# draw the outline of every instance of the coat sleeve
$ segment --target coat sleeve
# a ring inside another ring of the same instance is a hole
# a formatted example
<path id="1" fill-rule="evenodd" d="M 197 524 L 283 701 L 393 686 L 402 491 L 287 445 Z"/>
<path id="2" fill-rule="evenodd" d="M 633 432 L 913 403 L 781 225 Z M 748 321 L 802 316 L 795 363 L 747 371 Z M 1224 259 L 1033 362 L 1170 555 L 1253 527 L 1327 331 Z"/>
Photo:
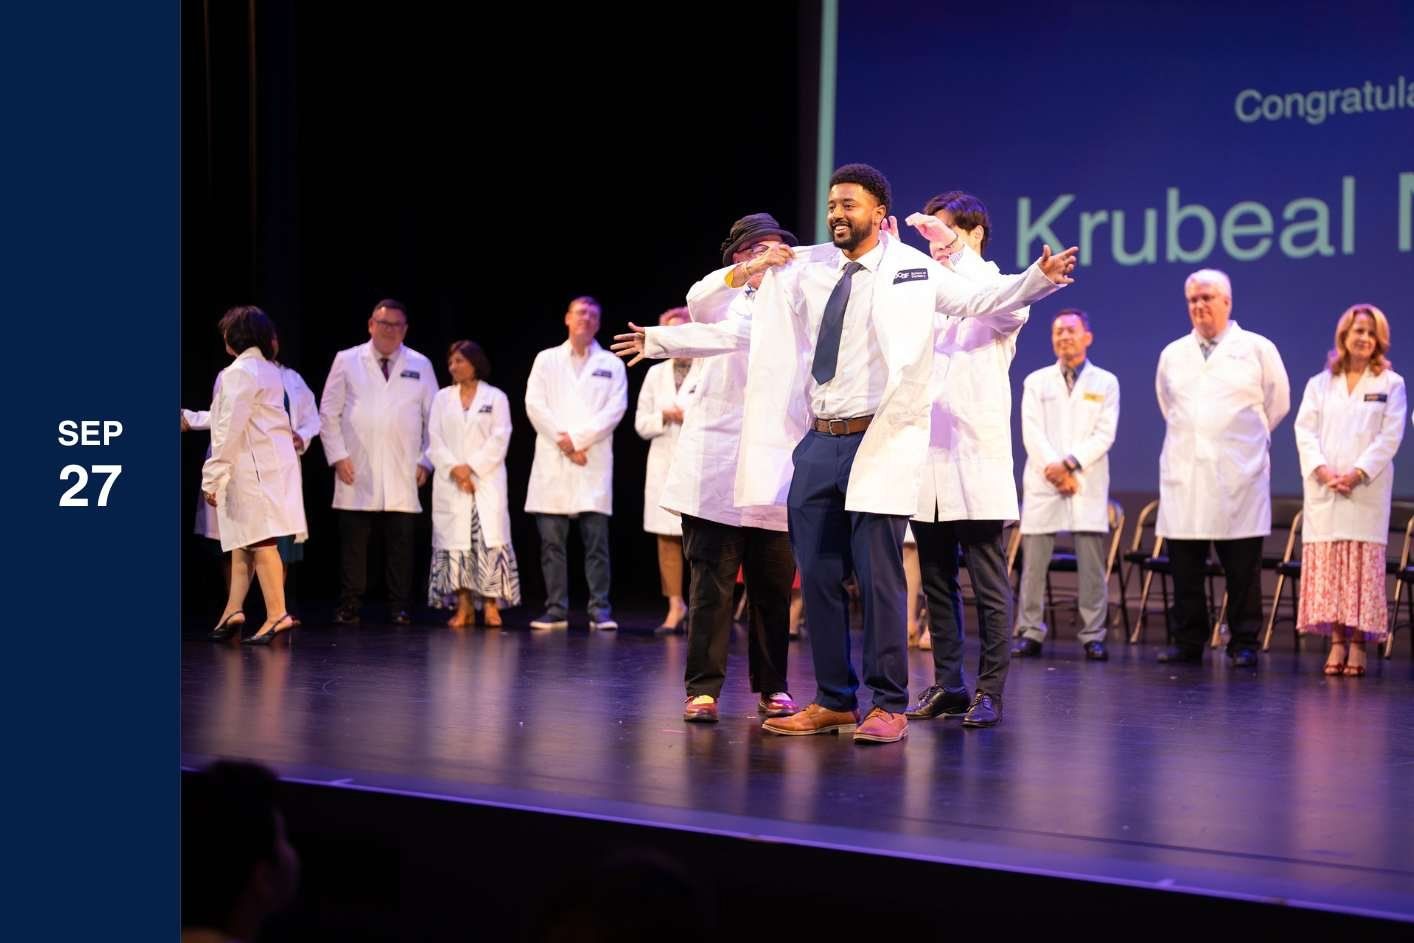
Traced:
<path id="1" fill-rule="evenodd" d="M 332 466 L 339 461 L 348 457 L 349 453 L 343 438 L 342 418 L 346 403 L 347 389 L 347 358 L 340 353 L 335 358 L 323 390 L 319 409 L 323 450 L 328 464 Z"/>
<path id="2" fill-rule="evenodd" d="M 1316 468 L 1328 464 L 1320 445 L 1320 435 L 1324 397 L 1320 390 L 1321 379 L 1319 375 L 1310 379 L 1306 385 L 1294 424 L 1294 430 L 1301 472 L 1303 479 L 1311 477 Z"/>
<path id="3" fill-rule="evenodd" d="M 745 318 L 732 317 L 725 320 L 709 323 L 694 323 L 647 328 L 645 334 L 645 356 L 657 359 L 672 357 L 697 358 L 747 350 L 750 345 L 751 321 Z"/>
<path id="4" fill-rule="evenodd" d="M 239 456 L 242 445 L 246 440 L 246 430 L 251 414 L 257 383 L 253 376 L 241 369 L 229 369 L 219 396 L 212 405 L 211 438 L 212 453 L 203 466 L 202 489 L 203 493 L 219 495 L 225 491 L 234 465 Z"/>
<path id="5" fill-rule="evenodd" d="M 984 260 L 969 248 L 965 249 L 956 255 L 953 264 L 953 273 L 972 283 L 983 284 L 991 283 L 1014 276 L 1003 276 L 989 263 Z M 989 314 L 979 315 L 978 319 L 986 323 L 993 331 L 1003 336 L 1018 332 L 1029 320 L 1029 304 L 1018 309 Z"/>
<path id="6" fill-rule="evenodd" d="M 642 439 L 650 440 L 665 433 L 665 424 L 662 414 L 662 409 L 656 402 L 656 388 L 658 384 L 659 369 L 673 369 L 670 365 L 660 364 L 649 370 L 640 388 L 635 413 L 635 430 Z"/>
<path id="7" fill-rule="evenodd" d="M 1275 429 L 1290 411 L 1290 386 L 1288 376 L 1276 346 L 1264 338 L 1261 347 L 1263 397 L 1269 432 Z"/>
<path id="8" fill-rule="evenodd" d="M 549 399 L 549 388 L 547 375 L 549 371 L 548 358 L 553 351 L 541 351 L 533 363 L 527 383 L 525 406 L 530 421 L 537 433 L 553 442 L 563 430 L 553 414 Z"/>
<path id="9" fill-rule="evenodd" d="M 421 390 L 420 403 L 420 441 L 418 465 L 431 472 L 434 467 L 428 456 L 429 448 L 429 429 L 432 403 L 438 391 L 434 370 L 430 361 L 425 361 L 426 368 L 420 379 Z"/>
<path id="10" fill-rule="evenodd" d="M 428 446 L 426 452 L 426 458 L 437 477 L 448 478 L 452 467 L 462 464 L 457 458 L 454 448 L 454 444 L 448 441 L 443 428 L 442 415 L 445 405 L 445 398 L 440 393 L 434 400 L 432 410 L 428 425 Z"/>
<path id="11" fill-rule="evenodd" d="M 504 394 L 499 392 L 492 398 L 492 426 L 491 433 L 472 454 L 469 463 L 475 475 L 480 478 L 490 477 L 504 463 L 512 431 L 512 425 L 508 399 Z"/>
<path id="12" fill-rule="evenodd" d="M 726 276 L 735 266 L 730 266 L 712 272 L 692 286 L 687 293 L 686 303 L 692 322 L 707 323 L 718 322 L 727 318 L 730 306 L 743 289 L 729 287 L 726 282 Z"/>
<path id="13" fill-rule="evenodd" d="M 1044 467 L 1064 458 L 1051 441 L 1045 430 L 1043 418 L 1043 408 L 1037 383 L 1028 380 L 1024 383 L 1021 408 L 1023 442 L 1028 458 Z"/>
<path id="14" fill-rule="evenodd" d="M 1387 469 L 1403 438 L 1407 404 L 1406 386 L 1402 380 L 1390 386 L 1379 432 L 1362 453 L 1355 463 L 1355 467 L 1363 471 L 1372 481 Z"/>
<path id="15" fill-rule="evenodd" d="M 1089 434 L 1072 448 L 1071 453 L 1083 469 L 1088 468 L 1109 452 L 1115 440 L 1120 410 L 1120 389 L 1117 381 L 1108 381 L 1106 386 L 1096 422 Z"/>
<path id="16" fill-rule="evenodd" d="M 1034 264 L 1023 273 L 1012 275 L 990 275 L 986 280 L 974 281 L 966 274 L 971 264 L 964 261 L 962 271 L 954 272 L 930 260 L 929 271 L 934 287 L 936 312 L 945 316 L 974 317 L 1011 314 L 1053 293 L 1061 287 L 1053 283 Z"/>
<path id="17" fill-rule="evenodd" d="M 1168 347 L 1161 354 L 1156 368 L 1155 383 L 1156 400 L 1162 417 L 1165 422 L 1169 422 L 1172 397 L 1166 383 L 1165 362 L 1168 355 Z"/>
<path id="18" fill-rule="evenodd" d="M 625 414 L 627 407 L 627 374 L 622 361 L 611 355 L 605 362 L 610 364 L 612 389 L 606 398 L 604 406 L 589 417 L 578 427 L 568 430 L 573 447 L 582 451 L 610 436 Z M 585 369 L 593 369 L 587 365 Z"/>
<path id="19" fill-rule="evenodd" d="M 291 420 L 294 432 L 302 439 L 304 446 L 300 451 L 301 456 L 307 450 L 313 439 L 320 435 L 321 423 L 315 396 L 303 379 L 296 371 L 290 370 L 288 374 L 291 380 L 290 403 Z"/>

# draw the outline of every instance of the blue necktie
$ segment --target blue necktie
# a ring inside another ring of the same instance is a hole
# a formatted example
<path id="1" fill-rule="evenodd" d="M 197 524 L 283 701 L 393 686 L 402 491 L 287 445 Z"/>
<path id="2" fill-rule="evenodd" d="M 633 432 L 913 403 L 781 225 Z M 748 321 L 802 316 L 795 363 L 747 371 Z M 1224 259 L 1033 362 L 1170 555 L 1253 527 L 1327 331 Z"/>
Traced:
<path id="1" fill-rule="evenodd" d="M 832 379 L 836 370 L 844 316 L 850 296 L 852 275 L 863 267 L 859 262 L 849 262 L 844 268 L 841 276 L 827 301 L 819 331 L 812 368 L 812 375 L 818 384 L 824 384 Z"/>

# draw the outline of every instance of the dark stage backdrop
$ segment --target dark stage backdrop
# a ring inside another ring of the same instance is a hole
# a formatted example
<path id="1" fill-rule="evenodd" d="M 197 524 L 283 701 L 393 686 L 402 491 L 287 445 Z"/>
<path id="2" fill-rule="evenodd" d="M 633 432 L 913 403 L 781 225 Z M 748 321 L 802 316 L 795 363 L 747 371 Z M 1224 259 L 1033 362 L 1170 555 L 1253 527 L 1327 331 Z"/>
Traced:
<path id="1" fill-rule="evenodd" d="M 1095 324 L 1094 361 L 1119 375 L 1123 407 L 1111 477 L 1116 491 L 1155 492 L 1163 430 L 1154 395 L 1154 370 L 1162 346 L 1190 330 L 1181 288 L 1186 274 L 1201 267 L 1220 267 L 1233 277 L 1234 319 L 1277 343 L 1292 382 L 1292 413 L 1274 433 L 1273 492 L 1299 495 L 1301 485 L 1292 425 L 1306 380 L 1321 369 L 1338 315 L 1353 302 L 1374 302 L 1392 319 L 1395 369 L 1414 376 L 1414 314 L 1408 282 L 1414 270 L 1414 5 L 1396 0 L 1364 0 L 1346 4 L 1217 2 L 920 4 L 898 0 L 843 0 L 840 6 L 835 161 L 873 162 L 891 178 L 900 219 L 940 190 L 967 189 L 988 203 L 996 233 L 990 253 L 1004 271 L 1019 271 L 1036 257 L 1043 241 L 1081 246 L 1077 284 L 1037 306 L 1021 338 L 1011 377 L 1018 402 L 1024 375 L 1055 360 L 1049 341 L 1049 317 L 1065 305 L 1085 308 Z M 1396 495 L 1414 496 L 1414 436 L 1408 436 L 1396 459 Z M 1013 415 L 1018 476 L 1023 465 L 1018 419 Z"/>
<path id="2" fill-rule="evenodd" d="M 515 429 L 508 458 L 515 541 L 529 615 L 542 600 L 534 524 L 522 511 L 534 435 L 522 408 L 526 378 L 535 352 L 564 340 L 563 313 L 572 296 L 592 293 L 604 306 L 601 344 L 629 320 L 650 321 L 682 300 L 693 280 L 720 264 L 718 247 L 735 217 L 766 209 L 807 236 L 802 193 L 812 194 L 815 153 L 819 29 L 814 5 L 777 4 L 725 19 L 715 7 L 689 7 L 629 29 L 621 12 L 576 6 L 543 13 L 469 13 L 387 4 L 372 12 L 251 0 L 250 5 L 188 2 L 183 7 L 183 313 L 181 406 L 204 409 L 224 356 L 213 326 L 227 305 L 255 302 L 272 314 L 281 332 L 283 357 L 319 394 L 336 350 L 367 341 L 366 320 L 379 297 L 396 296 L 410 308 L 409 346 L 431 357 L 445 385 L 444 352 L 449 341 L 466 336 L 483 345 L 513 406 Z M 657 595 L 655 540 L 640 529 L 646 445 L 633 431 L 632 412 L 646 366 L 631 370 L 629 412 L 615 435 L 614 592 L 621 601 Z M 317 444 L 303 462 L 310 540 L 298 580 L 302 600 L 330 600 L 337 589 L 338 540 L 331 511 L 332 475 Z M 181 501 L 187 617 L 205 620 L 221 602 L 216 564 L 189 535 L 207 435 L 193 432 L 184 440 Z M 431 533 L 424 513 L 417 573 L 424 588 Z M 585 592 L 573 566 L 572 603 L 582 608 Z"/>

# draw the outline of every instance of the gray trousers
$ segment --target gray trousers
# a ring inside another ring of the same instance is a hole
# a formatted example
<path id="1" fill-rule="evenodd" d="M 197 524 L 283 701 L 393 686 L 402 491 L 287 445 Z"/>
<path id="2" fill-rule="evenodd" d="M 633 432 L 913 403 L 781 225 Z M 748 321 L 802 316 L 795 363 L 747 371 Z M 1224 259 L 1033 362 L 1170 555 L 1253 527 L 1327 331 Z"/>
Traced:
<path id="1" fill-rule="evenodd" d="M 1076 636 L 1081 643 L 1105 640 L 1107 628 L 1107 583 L 1105 568 L 1108 534 L 1080 532 L 1073 534 L 1077 562 L 1078 606 L 1082 624 Z M 1023 563 L 1016 634 L 1040 642 L 1044 642 L 1049 628 L 1044 621 L 1046 575 L 1055 545 L 1055 534 L 1033 534 L 1022 536 Z"/>

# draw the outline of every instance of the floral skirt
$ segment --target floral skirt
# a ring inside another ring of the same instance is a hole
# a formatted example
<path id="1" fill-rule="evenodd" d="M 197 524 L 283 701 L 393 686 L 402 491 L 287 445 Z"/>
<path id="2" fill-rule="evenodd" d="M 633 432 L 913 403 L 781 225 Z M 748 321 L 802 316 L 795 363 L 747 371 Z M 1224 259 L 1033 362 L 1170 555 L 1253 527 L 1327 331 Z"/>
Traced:
<path id="1" fill-rule="evenodd" d="M 474 504 L 471 513 L 471 550 L 433 550 L 427 603 L 434 608 L 455 609 L 457 604 L 456 595 L 459 590 L 467 591 L 474 597 L 479 608 L 481 597 L 493 598 L 505 607 L 518 606 L 521 600 L 517 562 L 511 544 L 490 548 L 485 543 L 477 509 Z"/>
<path id="2" fill-rule="evenodd" d="M 1379 641 L 1387 635 L 1386 545 L 1355 541 L 1303 543 L 1297 626 L 1300 632 L 1327 635 L 1337 626 L 1354 630 L 1360 639 Z"/>

